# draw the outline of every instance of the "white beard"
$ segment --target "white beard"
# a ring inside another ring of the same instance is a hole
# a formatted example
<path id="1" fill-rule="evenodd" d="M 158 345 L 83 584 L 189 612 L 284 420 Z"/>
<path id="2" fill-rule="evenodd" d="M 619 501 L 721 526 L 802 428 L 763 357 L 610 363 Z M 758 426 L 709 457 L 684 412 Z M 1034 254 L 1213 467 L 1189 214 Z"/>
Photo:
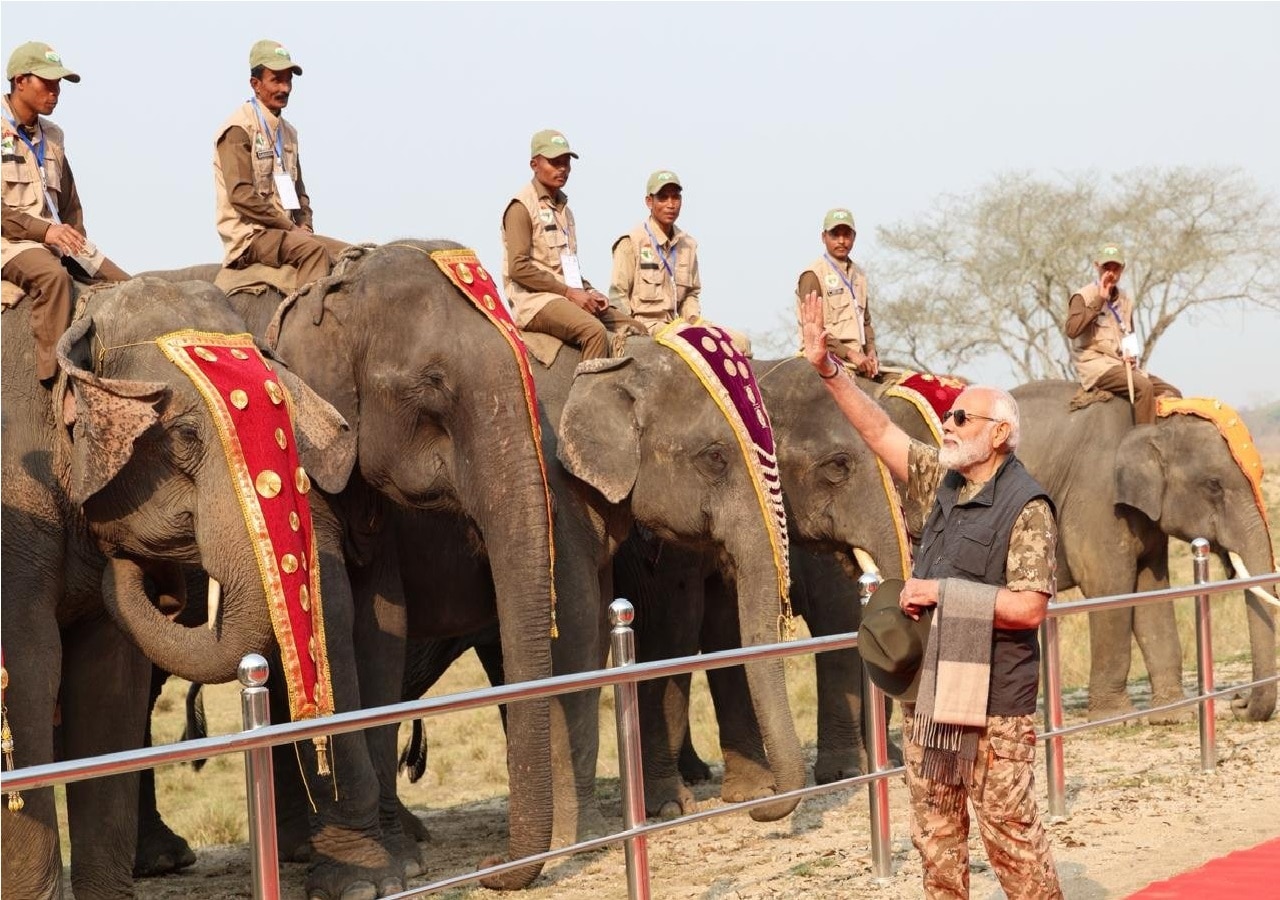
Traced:
<path id="1" fill-rule="evenodd" d="M 988 428 L 994 423 L 989 423 L 970 439 L 960 441 L 955 447 L 944 446 L 939 449 L 938 462 L 945 468 L 951 470 L 962 470 L 986 460 L 990 455 L 991 451 L 989 445 L 984 442 Z"/>

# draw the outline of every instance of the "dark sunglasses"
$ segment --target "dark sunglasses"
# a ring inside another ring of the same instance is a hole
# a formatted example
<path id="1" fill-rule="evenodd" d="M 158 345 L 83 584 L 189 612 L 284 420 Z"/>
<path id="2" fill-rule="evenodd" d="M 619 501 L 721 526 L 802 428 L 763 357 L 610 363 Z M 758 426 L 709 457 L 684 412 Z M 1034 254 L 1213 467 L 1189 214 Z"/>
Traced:
<path id="1" fill-rule="evenodd" d="M 944 423 L 953 418 L 957 427 L 963 427 L 969 419 L 976 419 L 994 422 L 1001 421 L 993 417 L 970 413 L 963 409 L 951 409 L 944 414 L 941 421 Z"/>

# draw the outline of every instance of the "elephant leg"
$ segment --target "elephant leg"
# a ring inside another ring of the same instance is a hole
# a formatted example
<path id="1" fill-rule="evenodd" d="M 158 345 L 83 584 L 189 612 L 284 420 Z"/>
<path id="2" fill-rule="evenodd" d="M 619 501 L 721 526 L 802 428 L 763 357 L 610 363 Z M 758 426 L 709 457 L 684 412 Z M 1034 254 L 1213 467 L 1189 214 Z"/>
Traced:
<path id="1" fill-rule="evenodd" d="M 387 541 L 370 565 L 349 571 L 355 618 L 354 636 L 361 705 L 367 709 L 400 701 L 404 682 L 407 624 L 407 617 L 395 543 Z M 406 878 L 417 877 L 424 867 L 416 842 L 402 828 L 401 805 L 396 794 L 398 724 L 365 729 L 364 734 L 379 787 L 379 805 L 383 844 L 403 867 Z"/>
<path id="2" fill-rule="evenodd" d="M 550 707 L 550 726 L 554 814 L 552 845 L 561 846 L 609 833 L 596 793 L 599 744 L 599 688 L 553 697 Z M 562 604 L 557 613 L 558 638 L 552 644 L 553 671 L 558 675 L 604 667 L 607 655 L 607 623 L 605 605 L 597 598 L 612 597 L 613 586 L 610 569 L 597 570 L 590 554 L 577 554 L 574 558 L 557 560 L 557 583 L 568 585 L 592 584 L 596 587 L 595 601 L 572 607 L 563 603 L 568 591 L 559 591 Z"/>
<path id="3" fill-rule="evenodd" d="M 691 675 L 685 674 L 643 681 L 637 685 L 640 715 L 644 786 L 646 815 L 667 820 L 696 810 L 693 794 L 680 778 L 678 762 L 681 747 L 688 732 L 688 706 Z"/>
<path id="4" fill-rule="evenodd" d="M 815 661 L 818 702 L 817 735 L 817 754 L 814 770 L 815 783 L 824 784 L 869 772 L 868 755 L 863 735 L 862 660 L 855 649 L 819 653 Z M 815 637 L 827 632 L 813 632 Z"/>
<path id="5" fill-rule="evenodd" d="M 138 827 L 138 839 L 133 869 L 134 878 L 153 877 L 181 870 L 195 864 L 196 857 L 188 842 L 169 828 L 160 815 L 156 797 L 155 769 L 140 771 Z M 169 676 L 165 670 L 153 665 L 146 726 L 143 747 L 152 747 L 152 718 L 155 705 Z"/>
<path id="6" fill-rule="evenodd" d="M 68 629 L 64 634 L 61 734 L 65 758 L 83 758 L 138 748 L 142 746 L 148 712 L 148 692 L 152 665 L 105 614 Z M 137 847 L 138 773 L 128 774 L 73 783 L 67 786 L 68 827 L 72 846 L 71 881 L 76 898 L 133 897 L 132 865 Z"/>
<path id="7" fill-rule="evenodd" d="M 711 767 L 701 758 L 693 743 L 691 730 L 687 730 L 680 751 L 678 761 L 678 769 L 685 783 L 691 785 L 709 782 L 712 777 Z"/>
<path id="8" fill-rule="evenodd" d="M 1133 629 L 1134 610 L 1129 608 L 1089 613 L 1090 655 L 1090 669 L 1087 713 L 1090 722 L 1135 710 L 1126 691 L 1131 659 L 1131 637 Z"/>
<path id="9" fill-rule="evenodd" d="M 1182 655 L 1173 602 L 1159 603 L 1134 608 L 1133 632 L 1148 671 L 1152 690 L 1152 707 L 1178 701 L 1186 697 L 1182 685 Z M 1162 540 L 1154 553 L 1139 561 L 1136 591 L 1145 592 L 1167 588 L 1169 584 L 1167 565 L 1167 541 Z M 1192 707 L 1184 707 L 1171 711 L 1147 716 L 1150 724 L 1173 724 L 1190 721 L 1196 714 Z"/>
<path id="10" fill-rule="evenodd" d="M 10 679 L 3 696 L 13 737 L 13 762 L 18 769 L 54 762 L 54 718 L 62 661 L 61 637 L 53 616 L 53 600 L 45 595 L 53 588 L 21 594 L 15 588 L 17 564 L 4 565 L 4 598 L 23 598 L 23 603 L 5 603 L 3 623 L 10 628 L 9 635 L 24 635 L 21 645 L 6 641 L 4 665 Z M 53 787 L 22 792 L 23 809 L 11 812 L 6 803 L 0 804 L 3 840 L 0 844 L 0 878 L 5 896 L 50 900 L 62 897 L 62 866 L 54 791 Z"/>
<path id="11" fill-rule="evenodd" d="M 715 708 L 725 769 L 721 795 L 726 802 L 738 802 L 772 795 L 775 791 L 775 780 L 764 749 L 764 740 L 754 710 L 745 670 L 742 666 L 707 671 L 707 680 Z M 709 579 L 700 643 L 705 653 L 740 647 L 741 641 L 736 591 L 717 576 Z"/>

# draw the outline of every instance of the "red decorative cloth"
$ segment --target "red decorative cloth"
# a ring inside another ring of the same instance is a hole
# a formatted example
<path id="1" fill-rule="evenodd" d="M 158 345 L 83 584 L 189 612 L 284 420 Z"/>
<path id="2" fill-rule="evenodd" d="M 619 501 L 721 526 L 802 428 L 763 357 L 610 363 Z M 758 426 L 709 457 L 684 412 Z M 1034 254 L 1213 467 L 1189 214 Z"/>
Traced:
<path id="1" fill-rule="evenodd" d="M 320 591 L 319 564 L 308 499 L 311 483 L 299 460 L 294 434 L 292 400 L 250 336 L 181 331 L 156 339 L 161 350 L 192 380 L 215 422 L 259 568 L 288 687 L 291 716 L 294 720 L 332 714 L 334 710 Z"/>
<path id="2" fill-rule="evenodd" d="M 926 399 L 940 420 L 951 407 L 956 399 L 966 386 L 964 382 L 955 378 L 916 372 L 910 372 L 897 383 L 897 387 L 905 388 L 916 392 Z"/>

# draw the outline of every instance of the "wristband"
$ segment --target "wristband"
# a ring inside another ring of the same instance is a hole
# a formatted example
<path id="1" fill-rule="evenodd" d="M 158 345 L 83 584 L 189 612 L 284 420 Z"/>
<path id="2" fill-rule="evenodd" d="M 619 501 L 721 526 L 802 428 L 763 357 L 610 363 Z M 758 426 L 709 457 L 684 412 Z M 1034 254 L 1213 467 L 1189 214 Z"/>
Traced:
<path id="1" fill-rule="evenodd" d="M 823 374 L 820 370 L 818 373 L 823 380 L 830 380 L 835 378 L 841 373 L 842 366 L 829 356 L 828 358 L 835 364 L 835 368 L 830 375 Z"/>

